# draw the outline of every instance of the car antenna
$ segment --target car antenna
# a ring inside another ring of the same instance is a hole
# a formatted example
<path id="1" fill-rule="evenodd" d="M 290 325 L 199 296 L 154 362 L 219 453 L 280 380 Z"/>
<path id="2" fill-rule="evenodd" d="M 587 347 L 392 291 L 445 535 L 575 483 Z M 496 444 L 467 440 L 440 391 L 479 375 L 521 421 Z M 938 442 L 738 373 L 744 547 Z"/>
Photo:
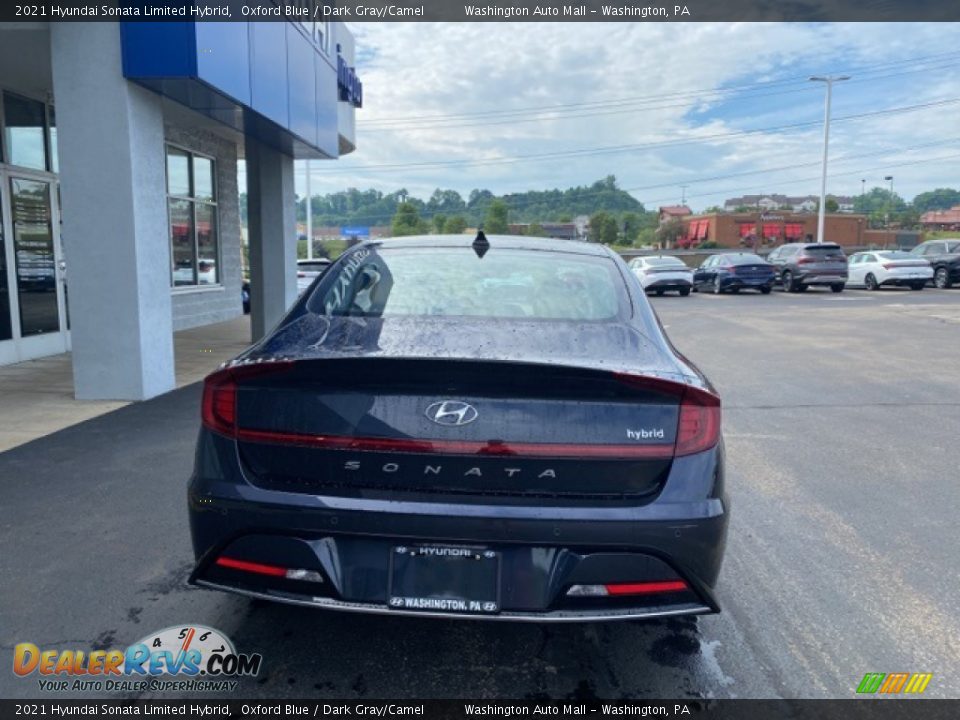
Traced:
<path id="1" fill-rule="evenodd" d="M 477 235 L 472 244 L 474 251 L 481 260 L 490 248 L 490 244 L 481 227 L 478 231 Z"/>

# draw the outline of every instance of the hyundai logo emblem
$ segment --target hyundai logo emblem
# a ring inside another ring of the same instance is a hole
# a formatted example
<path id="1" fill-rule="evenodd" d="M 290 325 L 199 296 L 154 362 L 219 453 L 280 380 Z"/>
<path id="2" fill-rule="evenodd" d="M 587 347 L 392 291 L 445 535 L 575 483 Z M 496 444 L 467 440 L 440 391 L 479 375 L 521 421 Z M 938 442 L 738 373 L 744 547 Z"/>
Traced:
<path id="1" fill-rule="evenodd" d="M 470 423 L 477 419 L 479 413 L 472 405 L 459 401 L 440 401 L 432 404 L 426 408 L 425 414 L 428 419 L 440 425 L 449 426 L 462 426 Z"/>

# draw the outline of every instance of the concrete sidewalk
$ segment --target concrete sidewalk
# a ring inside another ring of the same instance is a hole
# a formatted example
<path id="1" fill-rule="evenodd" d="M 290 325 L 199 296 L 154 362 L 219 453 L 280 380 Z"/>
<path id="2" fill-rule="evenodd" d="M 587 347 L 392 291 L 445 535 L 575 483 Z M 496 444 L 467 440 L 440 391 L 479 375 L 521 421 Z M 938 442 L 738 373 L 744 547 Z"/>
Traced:
<path id="1" fill-rule="evenodd" d="M 0 453 L 6 450 L 129 404 L 123 401 L 79 401 L 74 398 L 71 355 L 67 353 L 0 368 Z M 224 361 L 234 356 L 250 344 L 250 326 L 249 315 L 234 320 L 175 333 L 175 367 L 177 388 L 199 381 Z"/>

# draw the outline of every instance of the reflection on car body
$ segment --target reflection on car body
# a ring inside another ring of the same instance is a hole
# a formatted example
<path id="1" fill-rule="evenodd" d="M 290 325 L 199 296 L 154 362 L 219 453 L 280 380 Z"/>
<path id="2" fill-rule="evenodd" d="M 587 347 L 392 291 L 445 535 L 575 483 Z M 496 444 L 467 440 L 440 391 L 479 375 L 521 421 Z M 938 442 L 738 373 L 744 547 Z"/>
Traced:
<path id="1" fill-rule="evenodd" d="M 636 278 L 618 256 L 601 245 L 494 235 L 483 249 L 464 236 L 430 236 L 371 242 L 349 249 L 297 302 L 273 332 L 205 381 L 200 438 L 188 495 L 196 562 L 193 584 L 301 605 L 352 611 L 446 615 L 521 620 L 604 620 L 718 611 L 715 590 L 725 543 L 727 516 L 719 397 L 702 374 L 671 347 Z"/>

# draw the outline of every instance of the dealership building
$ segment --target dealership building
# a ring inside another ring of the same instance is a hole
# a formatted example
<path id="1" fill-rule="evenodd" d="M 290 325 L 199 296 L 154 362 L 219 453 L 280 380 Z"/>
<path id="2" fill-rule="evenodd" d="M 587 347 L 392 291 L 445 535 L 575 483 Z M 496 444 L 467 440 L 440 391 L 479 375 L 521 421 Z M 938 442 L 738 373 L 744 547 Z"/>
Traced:
<path id="1" fill-rule="evenodd" d="M 354 39 L 342 22 L 119 22 L 0 23 L 0 365 L 71 351 L 75 393 L 79 399 L 142 400 L 175 387 L 173 332 L 233 319 L 241 314 L 242 257 L 240 193 L 246 192 L 253 337 L 273 325 L 296 297 L 295 159 L 334 159 L 355 149 L 354 114 L 363 97 L 354 69 Z M 245 162 L 246 187 L 237 187 L 239 162 Z"/>

